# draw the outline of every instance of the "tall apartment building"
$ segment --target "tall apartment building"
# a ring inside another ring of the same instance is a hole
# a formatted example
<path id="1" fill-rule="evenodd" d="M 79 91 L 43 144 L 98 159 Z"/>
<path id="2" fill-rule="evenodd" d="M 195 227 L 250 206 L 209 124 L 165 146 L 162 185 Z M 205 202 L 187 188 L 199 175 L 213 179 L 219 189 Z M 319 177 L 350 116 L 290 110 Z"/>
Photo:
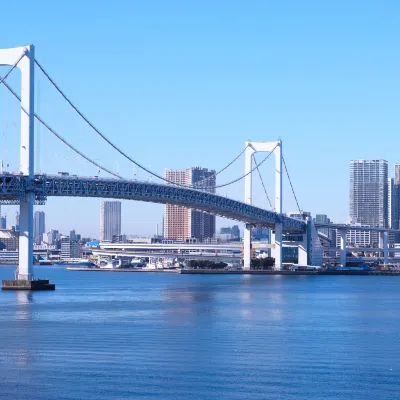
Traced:
<path id="1" fill-rule="evenodd" d="M 43 235 L 45 232 L 45 213 L 42 211 L 36 211 L 34 215 L 34 243 L 37 244 L 41 244 L 41 243 L 43 239 Z"/>
<path id="2" fill-rule="evenodd" d="M 61 259 L 63 260 L 71 258 L 79 258 L 80 256 L 80 249 L 78 244 L 77 241 L 73 240 L 72 241 L 70 237 L 66 236 L 65 236 L 61 238 Z"/>
<path id="3" fill-rule="evenodd" d="M 396 163 L 394 169 L 395 169 L 394 174 L 395 175 L 394 182 L 396 185 L 400 185 L 400 163 Z"/>
<path id="4" fill-rule="evenodd" d="M 101 201 L 100 210 L 100 241 L 112 241 L 113 235 L 121 235 L 121 201 Z"/>
<path id="5" fill-rule="evenodd" d="M 214 237 L 215 231 L 215 216 L 202 212 L 193 210 L 178 206 L 166 204 L 164 214 L 164 239 L 170 239 L 185 240 L 193 237 L 201 240 Z M 189 185 L 196 186 L 198 189 L 214 193 L 216 192 L 214 187 L 216 182 L 214 170 L 209 170 L 206 168 L 195 167 L 184 170 L 175 170 L 165 169 L 165 178 L 170 181 L 182 185 Z"/>
<path id="6" fill-rule="evenodd" d="M 350 163 L 350 216 L 352 220 L 363 225 L 368 225 L 372 227 L 388 227 L 388 163 L 384 160 L 352 160 Z M 377 244 L 379 241 L 377 232 L 371 235 L 372 245 Z"/>

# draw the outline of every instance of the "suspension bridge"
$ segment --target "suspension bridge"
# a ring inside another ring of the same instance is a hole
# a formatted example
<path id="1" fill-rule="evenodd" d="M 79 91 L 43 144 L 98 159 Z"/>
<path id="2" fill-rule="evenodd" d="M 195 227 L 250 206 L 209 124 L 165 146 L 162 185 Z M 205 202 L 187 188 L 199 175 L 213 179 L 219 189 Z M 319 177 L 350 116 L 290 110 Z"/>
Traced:
<path id="1" fill-rule="evenodd" d="M 243 222 L 245 226 L 244 239 L 244 269 L 251 269 L 251 229 L 256 225 L 272 229 L 273 256 L 275 260 L 275 269 L 282 270 L 282 239 L 284 234 L 296 234 L 299 248 L 299 263 L 306 264 L 312 263 L 309 252 L 310 225 L 309 221 L 290 217 L 282 213 L 282 183 L 283 167 L 285 168 L 293 193 L 298 204 L 282 153 L 282 142 L 246 142 L 246 147 L 242 152 L 245 156 L 245 173 L 235 180 L 210 187 L 208 183 L 201 182 L 194 185 L 183 185 L 172 182 L 150 170 L 131 157 L 105 135 L 77 108 L 36 59 L 34 45 L 0 50 L 0 66 L 11 66 L 0 81 L 21 104 L 20 169 L 19 173 L 0 172 L 0 204 L 18 204 L 20 209 L 19 263 L 14 281 L 7 281 L 8 288 L 19 288 L 28 289 L 37 288 L 43 282 L 43 288 L 48 288 L 48 281 L 36 281 L 33 274 L 33 210 L 35 204 L 45 204 L 47 197 L 89 197 L 122 199 L 183 206 L 215 215 Z M 162 184 L 134 180 L 128 180 L 88 156 L 64 138 L 39 115 L 34 111 L 34 102 L 35 86 L 34 81 L 35 67 L 39 68 L 54 87 L 64 99 L 89 126 L 110 146 L 131 163 L 161 180 Z M 57 137 L 61 142 L 87 161 L 111 176 L 107 178 L 42 174 L 34 174 L 34 125 L 35 119 Z M 259 168 L 271 155 L 275 155 L 275 195 L 274 204 L 270 201 Z M 272 210 L 268 210 L 252 205 L 252 174 L 258 172 Z M 243 179 L 245 183 L 245 198 L 243 202 L 232 199 L 213 193 L 215 189 L 227 186 Z M 16 93 L 6 80 L 16 67 L 21 71 L 21 94 Z M 258 152 L 263 152 L 268 154 L 259 164 L 253 156 Z M 215 174 L 217 175 L 231 165 L 233 161 Z"/>

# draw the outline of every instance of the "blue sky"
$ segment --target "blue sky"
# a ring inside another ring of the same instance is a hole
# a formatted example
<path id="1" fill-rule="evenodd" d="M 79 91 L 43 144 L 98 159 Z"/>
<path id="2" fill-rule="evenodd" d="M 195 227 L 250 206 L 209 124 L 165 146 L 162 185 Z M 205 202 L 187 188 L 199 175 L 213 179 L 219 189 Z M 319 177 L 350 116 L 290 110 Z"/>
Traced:
<path id="1" fill-rule="evenodd" d="M 17 1 L 3 3 L 0 30 L 0 47 L 10 47 L 33 43 L 36 47 L 36 57 L 73 100 L 102 131 L 140 162 L 162 175 L 164 168 L 183 168 L 198 166 L 220 169 L 242 150 L 246 140 L 265 141 L 283 140 L 284 153 L 302 210 L 327 214 L 336 221 L 344 221 L 348 214 L 348 192 L 349 160 L 360 158 L 383 158 L 389 161 L 391 176 L 394 162 L 400 159 L 397 147 L 400 128 L 400 62 L 398 49 L 400 44 L 400 4 L 396 1 L 257 1 L 71 1 L 65 2 L 43 1 Z M 89 155 L 125 176 L 148 180 L 148 174 L 133 169 L 132 165 L 104 144 L 68 107 L 38 72 L 35 77 L 39 90 L 37 105 L 40 114 L 66 138 Z M 97 236 L 99 228 L 99 199 L 58 199 L 49 201 L 43 209 L 47 212 L 47 228 L 58 228 L 64 232 L 74 228 L 83 234 Z M 42 127 L 37 136 L 37 154 L 41 160 L 35 168 L 49 173 L 62 170 L 96 176 L 98 171 L 77 158 Z M 0 156 L 13 170 L 18 168 L 19 115 L 17 106 L 8 93 L 0 89 Z M 123 201 L 123 232 L 149 235 L 162 220 L 163 206 Z M 244 158 L 218 177 L 219 184 L 243 174 Z M 261 168 L 267 187 L 273 197 L 273 160 Z M 243 182 L 219 192 L 243 200 Z M 267 206 L 260 183 L 255 177 L 254 204 Z M 284 196 L 284 211 L 296 208 L 286 180 Z M 8 81 L 18 88 L 18 72 Z M 11 220 L 14 208 L 2 207 Z M 219 226 L 234 222 L 219 220 Z"/>

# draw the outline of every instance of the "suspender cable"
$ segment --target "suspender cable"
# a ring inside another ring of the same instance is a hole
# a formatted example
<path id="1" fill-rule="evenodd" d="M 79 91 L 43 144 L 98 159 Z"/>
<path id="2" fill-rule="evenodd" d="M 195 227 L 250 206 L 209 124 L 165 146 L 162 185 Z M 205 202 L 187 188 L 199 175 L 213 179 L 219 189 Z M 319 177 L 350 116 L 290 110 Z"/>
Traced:
<path id="1" fill-rule="evenodd" d="M 187 185 L 179 184 L 175 182 L 171 181 L 156 173 L 150 170 L 132 158 L 120 148 L 109 139 L 81 112 L 72 102 L 56 83 L 37 60 L 35 59 L 36 64 L 53 86 L 59 93 L 67 102 L 92 129 L 120 154 L 138 167 L 157 178 L 173 185 L 192 188 L 197 188 L 197 185 Z M 234 162 L 244 153 L 245 148 L 236 158 L 225 167 L 222 170 L 218 171 L 218 174 L 225 170 L 227 168 Z M 244 178 L 244 175 L 242 178 L 235 180 L 230 183 L 222 185 L 211 187 L 207 187 L 207 189 L 212 189 L 226 186 L 239 180 Z M 210 178 L 210 177 L 203 179 L 205 180 Z M 196 183 L 199 184 L 200 182 Z"/>
<path id="2" fill-rule="evenodd" d="M 122 180 L 122 177 L 103 166 L 90 158 L 76 148 L 68 142 L 52 128 L 39 116 L 35 113 L 34 115 L 36 119 L 52 133 L 60 140 L 71 149 L 76 153 L 85 159 L 92 164 L 104 171 Z M 3 77 L 0 81 L 13 95 L 21 103 L 21 97 L 5 82 Z M 27 114 L 29 114 L 27 110 L 24 109 L 21 104 L 21 109 Z"/>
<path id="3" fill-rule="evenodd" d="M 215 177 L 221 173 L 229 167 L 244 153 L 248 146 L 248 144 L 234 159 L 223 168 L 210 176 L 205 178 L 202 180 L 194 183 L 193 186 L 193 187 L 201 189 L 208 189 L 208 187 L 206 186 L 200 186 L 207 181 L 211 180 L 210 179 Z"/>
<path id="4" fill-rule="evenodd" d="M 293 187 L 291 179 L 286 164 L 284 157 L 282 157 L 282 159 L 286 172 L 291 188 L 292 192 L 298 208 L 300 215 L 302 215 L 302 212 L 300 208 L 299 203 L 297 199 L 297 197 L 295 193 L 294 187 Z"/>
<path id="5" fill-rule="evenodd" d="M 260 179 L 266 196 L 269 204 L 272 210 L 272 204 L 269 197 L 265 186 L 264 183 L 262 176 L 260 172 L 259 167 L 256 160 L 254 153 L 253 152 L 252 156 L 255 164 L 257 168 L 258 174 Z"/>
<path id="6" fill-rule="evenodd" d="M 20 57 L 17 60 L 11 67 L 4 76 L 0 78 L 0 84 L 8 77 L 17 66 L 18 64 L 25 55 L 25 50 Z"/>
<path id="7" fill-rule="evenodd" d="M 60 135 L 52 128 L 39 116 L 35 113 L 34 115 L 36 119 L 52 133 L 72 150 L 92 164 L 96 166 L 102 170 L 120 179 L 124 179 L 121 176 L 111 171 L 105 167 L 90 158 L 76 148 L 66 140 Z M 277 146 L 277 144 L 272 150 L 258 165 L 253 168 L 247 173 L 233 180 L 226 183 L 206 188 L 210 190 L 228 186 L 239 181 L 243 179 L 250 174 L 254 172 L 254 170 L 263 164 L 270 156 L 273 152 Z M 22 98 L 3 80 L 5 79 L 0 79 L 0 83 L 2 83 L 13 95 L 20 103 Z M 179 184 L 158 176 L 157 174 L 152 174 L 173 185 L 189 188 L 188 187 L 188 186 Z M 28 112 L 21 106 L 23 111 L 28 114 Z M 189 186 L 191 188 L 197 189 L 195 187 Z M 152 173 L 146 169 L 145 169 L 147 172 Z"/>

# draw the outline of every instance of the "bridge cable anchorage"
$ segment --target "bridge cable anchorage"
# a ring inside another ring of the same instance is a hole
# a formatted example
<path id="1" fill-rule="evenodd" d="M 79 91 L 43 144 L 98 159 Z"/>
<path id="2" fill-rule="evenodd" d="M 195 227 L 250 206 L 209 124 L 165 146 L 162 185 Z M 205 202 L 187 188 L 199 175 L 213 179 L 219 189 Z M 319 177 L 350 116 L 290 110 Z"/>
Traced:
<path id="1" fill-rule="evenodd" d="M 98 129 L 95 126 L 72 102 L 45 70 L 39 62 L 35 58 L 35 63 L 57 91 L 88 125 L 113 148 L 124 157 L 132 163 L 146 172 L 163 181 L 173 185 L 183 187 L 197 189 L 196 185 L 187 185 L 181 184 L 171 181 L 156 173 L 150 170 L 133 159 L 116 145 L 109 139 Z M 245 148 L 235 159 L 220 171 L 217 173 L 220 173 L 231 165 L 235 161 L 244 153 Z M 208 190 L 226 186 L 239 180 L 244 178 L 246 175 L 239 179 L 235 180 L 230 183 L 218 186 L 211 187 L 207 187 Z"/>
<path id="2" fill-rule="evenodd" d="M 104 171 L 120 179 L 124 179 L 121 176 L 115 173 L 93 160 L 80 151 L 67 141 L 52 128 L 38 115 L 35 112 L 34 116 L 40 123 L 52 133 L 60 140 L 71 149 L 76 153 L 85 159 L 92 164 Z M 3 76 L 0 81 L 12 94 L 20 103 L 22 98 L 4 81 L 4 77 Z M 21 109 L 28 115 L 28 111 L 21 105 Z"/>
<path id="3" fill-rule="evenodd" d="M 252 155 L 255 164 L 257 168 L 258 174 L 260 178 L 263 188 L 267 198 L 269 204 L 272 210 L 273 207 L 266 189 L 263 179 L 258 166 L 255 156 L 254 152 Z"/>
<path id="4" fill-rule="evenodd" d="M 18 64 L 26 54 L 25 51 L 24 51 L 20 57 L 17 60 L 10 68 L 4 76 L 0 78 L 0 84 L 8 77 L 17 66 Z"/>
<path id="5" fill-rule="evenodd" d="M 284 157 L 282 155 L 282 160 L 284 165 L 287 176 L 291 187 L 292 192 L 298 208 L 300 215 L 302 215 L 302 212 L 300 208 L 299 203 L 297 199 L 293 185 L 288 171 Z"/>

